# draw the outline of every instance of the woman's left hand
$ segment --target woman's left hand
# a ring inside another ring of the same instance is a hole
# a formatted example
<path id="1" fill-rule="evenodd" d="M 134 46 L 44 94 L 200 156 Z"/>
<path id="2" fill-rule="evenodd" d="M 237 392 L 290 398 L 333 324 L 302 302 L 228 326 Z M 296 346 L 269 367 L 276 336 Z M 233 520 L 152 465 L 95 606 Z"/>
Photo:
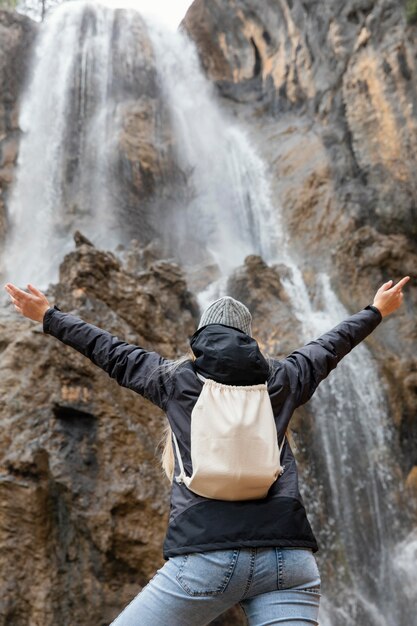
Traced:
<path id="1" fill-rule="evenodd" d="M 32 285 L 28 284 L 29 293 L 21 289 L 10 283 L 6 283 L 4 287 L 9 294 L 16 310 L 23 315 L 28 318 L 38 322 L 42 322 L 45 312 L 51 306 L 44 294 Z"/>

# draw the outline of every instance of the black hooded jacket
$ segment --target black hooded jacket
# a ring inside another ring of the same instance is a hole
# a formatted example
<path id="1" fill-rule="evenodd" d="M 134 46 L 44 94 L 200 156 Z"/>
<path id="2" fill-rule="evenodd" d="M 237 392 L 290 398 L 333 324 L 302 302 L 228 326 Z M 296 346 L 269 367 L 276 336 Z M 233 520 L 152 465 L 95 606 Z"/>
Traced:
<path id="1" fill-rule="evenodd" d="M 56 306 L 47 310 L 43 322 L 43 330 L 80 352 L 105 371 L 121 385 L 132 389 L 163 409 L 177 438 L 186 473 L 192 475 L 190 444 L 191 413 L 203 386 L 196 372 L 225 384 L 249 385 L 267 382 L 280 444 L 295 409 L 309 400 L 319 384 L 337 365 L 341 359 L 370 334 L 382 320 L 379 310 L 371 305 L 351 316 L 331 330 L 283 359 L 267 363 L 254 340 L 240 330 L 219 324 L 211 324 L 197 331 L 190 341 L 196 358 L 195 362 L 186 362 L 172 372 L 166 367 L 170 362 L 158 354 L 124 342 L 111 334 L 70 314 L 62 312 Z M 172 487 L 169 523 L 164 545 L 164 557 L 203 551 L 244 547 L 305 547 L 317 552 L 318 546 L 307 517 L 299 489 L 296 462 L 287 439 L 282 450 L 281 464 L 285 465 L 285 471 L 270 488 L 267 497 L 259 500 L 241 501 L 224 501 L 205 498 L 196 494 L 174 480 Z M 175 475 L 180 472 L 176 460 Z"/>

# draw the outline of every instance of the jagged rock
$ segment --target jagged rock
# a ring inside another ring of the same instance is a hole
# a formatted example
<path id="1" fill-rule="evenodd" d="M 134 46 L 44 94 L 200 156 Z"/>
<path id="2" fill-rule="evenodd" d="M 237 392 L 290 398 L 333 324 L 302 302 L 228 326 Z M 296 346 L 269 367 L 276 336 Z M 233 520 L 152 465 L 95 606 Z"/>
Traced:
<path id="1" fill-rule="evenodd" d="M 74 232 L 74 242 L 75 240 L 76 247 L 78 247 L 84 244 L 86 245 L 93 246 L 94 248 L 94 244 L 78 230 Z"/>
<path id="2" fill-rule="evenodd" d="M 263 349 L 272 356 L 283 356 L 293 349 L 298 346 L 297 333 L 300 329 L 294 321 L 289 299 L 281 282 L 281 276 L 286 274 L 290 270 L 282 266 L 269 267 L 259 256 L 251 255 L 246 258 L 243 267 L 236 270 L 228 280 L 228 293 L 248 306 L 253 316 L 253 331 Z"/>
<path id="3" fill-rule="evenodd" d="M 1 380 L 0 431 L 0 542 L 8 547 L 0 557 L 2 595 L 0 624 L 108 624 L 163 562 L 161 551 L 168 509 L 168 483 L 162 476 L 156 453 L 164 422 L 161 412 L 137 394 L 121 387 L 77 352 L 42 333 L 40 326 L 6 309 L 0 319 Z M 169 357 L 186 352 L 187 338 L 194 331 L 198 308 L 178 267 L 162 260 L 136 276 L 129 273 L 115 256 L 83 243 L 64 259 L 60 270 L 61 282 L 51 288 L 48 298 L 62 309 L 113 332 L 125 340 L 157 350 Z M 31 598 L 22 604 L 21 597 Z"/>
<path id="4" fill-rule="evenodd" d="M 77 308 L 87 307 L 93 309 L 109 323 L 117 316 L 121 319 L 137 334 L 147 342 L 156 342 L 163 351 L 171 351 L 174 336 L 178 336 L 178 328 L 182 328 L 179 334 L 183 338 L 191 335 L 194 331 L 199 311 L 197 302 L 188 290 L 184 276 L 178 265 L 164 261 L 155 262 L 149 269 L 133 274 L 127 272 L 121 262 L 113 253 L 101 251 L 87 244 L 82 244 L 76 250 L 65 257 L 60 267 L 60 283 L 55 289 L 55 295 L 60 304 L 66 307 L 76 298 Z"/>

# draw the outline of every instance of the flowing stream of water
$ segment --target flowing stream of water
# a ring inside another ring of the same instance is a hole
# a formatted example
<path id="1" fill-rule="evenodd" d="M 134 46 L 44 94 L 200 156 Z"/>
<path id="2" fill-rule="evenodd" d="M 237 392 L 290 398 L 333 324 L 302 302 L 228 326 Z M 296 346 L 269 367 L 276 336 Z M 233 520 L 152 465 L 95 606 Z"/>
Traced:
<path id="1" fill-rule="evenodd" d="M 112 174 L 117 120 L 111 86 L 114 79 L 110 50 L 115 17 L 113 12 L 98 5 L 70 3 L 60 8 L 44 26 L 39 42 L 33 77 L 22 103 L 21 125 L 25 133 L 20 149 L 18 174 L 10 204 L 11 228 L 7 244 L 7 279 L 20 283 L 55 280 L 54 269 L 72 244 L 69 233 L 76 227 L 94 236 L 95 243 L 113 248 L 121 238 L 114 196 L 117 183 Z M 417 545 L 417 537 L 405 536 L 409 529 L 405 502 L 400 489 L 399 450 L 390 422 L 384 390 L 371 352 L 363 343 L 345 358 L 337 370 L 324 382 L 312 400 L 317 436 L 311 444 L 322 473 L 304 477 L 315 500 L 306 504 L 323 552 L 319 559 L 333 560 L 333 576 L 323 579 L 322 626 L 409 626 L 413 623 L 416 592 L 412 583 Z M 322 308 L 313 307 L 298 261 L 291 256 L 277 201 L 271 201 L 266 167 L 240 125 L 223 110 L 212 85 L 204 78 L 194 44 L 179 32 L 173 33 L 149 21 L 148 28 L 153 47 L 160 89 L 169 112 L 178 165 L 189 174 L 190 200 L 175 217 L 178 228 L 176 247 L 187 255 L 187 239 L 194 231 L 220 272 L 220 279 L 200 295 L 202 302 L 222 293 L 227 275 L 250 254 L 259 254 L 269 263 L 282 262 L 291 270 L 284 283 L 303 332 L 300 344 L 332 328 L 348 314 L 338 299 L 326 274 L 318 274 L 316 288 L 321 294 Z M 122 50 L 127 66 L 134 47 L 128 35 L 134 13 L 124 12 L 125 43 Z M 73 205 L 62 197 L 62 179 L 70 174 L 72 178 Z M 74 117 L 80 122 L 76 150 L 69 132 Z M 314 525 L 323 507 L 327 510 L 326 526 Z M 76 202 L 83 195 L 83 209 Z"/>
<path id="2" fill-rule="evenodd" d="M 58 7 L 42 25 L 35 47 L 30 79 L 21 102 L 19 125 L 23 132 L 20 144 L 16 179 L 9 202 L 8 219 L 10 226 L 2 261 L 3 270 L 8 280 L 24 286 L 30 281 L 45 288 L 49 282 L 57 280 L 59 263 L 65 254 L 73 249 L 72 233 L 77 227 L 99 247 L 114 248 L 121 239 L 121 227 L 117 212 L 119 190 L 116 169 L 117 152 L 116 148 L 120 122 L 118 100 L 129 98 L 129 86 L 133 98 L 137 89 L 136 59 L 138 54 L 135 38 L 138 28 L 138 14 L 133 11 L 115 11 L 93 3 L 68 2 Z"/>
<path id="3" fill-rule="evenodd" d="M 183 170 L 192 172 L 190 185 L 194 191 L 191 201 L 176 216 L 177 225 L 183 221 L 193 224 L 193 230 L 202 232 L 205 244 L 225 276 L 239 264 L 246 255 L 255 251 L 270 259 L 276 241 L 273 211 L 267 198 L 263 164 L 238 126 L 226 119 L 217 105 L 213 85 L 207 81 L 200 68 L 199 60 L 192 42 L 180 33 L 169 32 L 150 22 L 149 27 L 162 94 L 169 109 L 173 133 L 175 137 L 175 151 L 178 162 Z"/>

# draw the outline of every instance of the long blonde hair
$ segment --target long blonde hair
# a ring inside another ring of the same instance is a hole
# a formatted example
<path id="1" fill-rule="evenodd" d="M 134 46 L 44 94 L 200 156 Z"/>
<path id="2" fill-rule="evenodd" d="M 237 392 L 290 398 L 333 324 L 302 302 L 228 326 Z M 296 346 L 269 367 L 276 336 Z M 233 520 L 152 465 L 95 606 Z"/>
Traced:
<path id="1" fill-rule="evenodd" d="M 161 442 L 162 446 L 161 463 L 163 471 L 172 483 L 174 476 L 174 471 L 175 463 L 173 446 L 172 441 L 172 431 L 170 426 L 167 422 L 164 427 L 163 436 Z"/>
<path id="2" fill-rule="evenodd" d="M 166 421 L 159 447 L 162 447 L 161 458 L 161 465 L 163 471 L 171 482 L 173 481 L 175 464 L 174 453 L 172 439 L 172 430 L 167 420 Z M 195 357 L 190 347 L 188 354 L 182 356 L 165 366 L 164 366 L 164 372 L 171 376 L 182 365 L 188 362 L 195 360 Z"/>

